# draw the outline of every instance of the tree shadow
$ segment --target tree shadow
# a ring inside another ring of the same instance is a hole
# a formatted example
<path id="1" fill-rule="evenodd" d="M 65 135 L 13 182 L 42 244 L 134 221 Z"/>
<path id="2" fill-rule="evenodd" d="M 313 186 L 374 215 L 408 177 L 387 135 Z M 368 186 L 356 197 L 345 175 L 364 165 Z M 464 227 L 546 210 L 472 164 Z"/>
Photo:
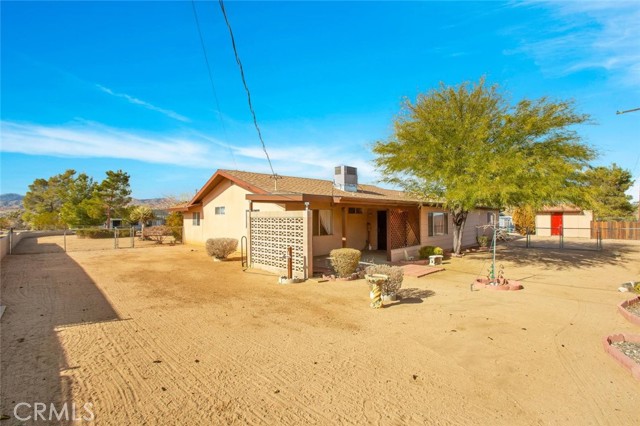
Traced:
<path id="1" fill-rule="evenodd" d="M 500 262 L 513 262 L 517 266 L 532 266 L 550 270 L 560 270 L 585 267 L 595 267 L 612 264 L 613 262 L 626 263 L 634 261 L 628 255 L 640 252 L 640 246 L 629 243 L 616 241 L 615 243 L 605 241 L 603 250 L 595 250 L 595 240 L 585 244 L 579 248 L 571 246 L 562 249 L 552 246 L 525 247 L 525 240 L 518 240 L 499 244 L 496 249 Z M 492 252 L 477 252 L 467 253 L 464 257 L 477 258 L 491 258 Z"/>
<path id="2" fill-rule="evenodd" d="M 32 414 L 35 402 L 47 404 L 47 414 L 52 403 L 58 411 L 66 404 L 69 410 L 71 404 L 82 407 L 86 401 L 73 401 L 71 392 L 73 379 L 67 372 L 76 366 L 70 365 L 58 335 L 70 327 L 86 324 L 117 320 L 119 316 L 88 274 L 56 244 L 38 244 L 36 238 L 27 238 L 18 244 L 15 251 L 20 256 L 8 255 L 2 261 L 0 302 L 6 309 L 1 319 L 2 332 L 0 336 L 0 348 L 2 355 L 0 362 L 0 393 L 2 397 L 0 404 L 0 413 L 13 419 L 16 414 L 24 418 Z M 39 249 L 36 254 L 28 253 L 35 248 Z"/>
<path id="3" fill-rule="evenodd" d="M 431 290 L 415 288 L 403 288 L 398 291 L 397 296 L 398 300 L 394 302 L 389 304 L 385 303 L 385 306 L 389 307 L 398 305 L 407 304 L 418 304 L 423 303 L 424 299 L 434 296 L 435 292 Z"/>

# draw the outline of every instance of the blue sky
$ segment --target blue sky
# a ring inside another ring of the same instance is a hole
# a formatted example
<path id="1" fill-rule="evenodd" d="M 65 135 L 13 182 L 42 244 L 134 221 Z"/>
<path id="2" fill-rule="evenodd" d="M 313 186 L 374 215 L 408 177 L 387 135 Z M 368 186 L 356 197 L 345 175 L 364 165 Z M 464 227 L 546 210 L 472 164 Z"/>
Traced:
<path id="1" fill-rule="evenodd" d="M 332 179 L 332 165 L 345 164 L 357 166 L 361 183 L 375 182 L 379 177 L 372 165 L 371 144 L 388 136 L 402 99 L 436 87 L 440 81 L 450 85 L 486 76 L 489 82 L 500 84 L 513 99 L 546 97 L 575 100 L 578 111 L 590 114 L 597 124 L 578 127 L 579 134 L 600 151 L 599 166 L 614 163 L 630 170 L 640 182 L 640 112 L 618 115 L 614 112 L 640 106 L 640 2 L 230 2 L 226 5 L 259 123 L 276 173 Z M 191 2 L 2 2 L 1 89 L 2 149 L 1 192 L 25 193 L 34 178 L 47 177 L 72 168 L 102 179 L 106 169 L 129 171 L 135 198 L 192 195 L 218 167 L 265 172 L 270 171 L 256 134 L 224 21 L 217 2 L 195 2 L 212 73 L 216 96 L 211 87 Z M 638 199 L 638 181 L 632 193 Z"/>

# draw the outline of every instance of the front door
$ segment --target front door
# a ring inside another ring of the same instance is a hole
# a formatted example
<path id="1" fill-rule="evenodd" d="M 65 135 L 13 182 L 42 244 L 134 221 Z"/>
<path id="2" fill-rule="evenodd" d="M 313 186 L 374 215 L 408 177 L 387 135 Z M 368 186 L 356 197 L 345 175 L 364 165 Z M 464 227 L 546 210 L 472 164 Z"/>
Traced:
<path id="1" fill-rule="evenodd" d="M 554 236 L 558 236 L 562 234 L 563 220 L 563 214 L 561 213 L 552 213 L 551 216 L 551 235 Z"/>
<path id="2" fill-rule="evenodd" d="M 377 211 L 377 250 L 387 250 L 387 211 Z"/>

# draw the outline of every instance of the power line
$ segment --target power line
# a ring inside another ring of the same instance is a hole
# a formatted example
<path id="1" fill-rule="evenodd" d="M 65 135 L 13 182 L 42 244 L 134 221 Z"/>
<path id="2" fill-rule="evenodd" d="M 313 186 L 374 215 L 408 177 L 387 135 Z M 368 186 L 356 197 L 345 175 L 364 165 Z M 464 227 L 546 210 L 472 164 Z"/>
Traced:
<path id="1" fill-rule="evenodd" d="M 228 148 L 232 158 L 232 160 L 236 169 L 238 168 L 235 157 L 229 143 L 229 140 L 225 124 L 224 123 L 218 98 L 214 83 L 213 76 L 207 53 L 205 44 L 200 25 L 196 7 L 195 0 L 192 0 L 191 2 L 195 20 L 197 29 L 199 36 L 204 57 L 206 65 L 208 71 L 208 75 L 210 83 L 214 97 L 218 115 L 221 124 L 223 129 L 223 133 L 226 141 L 227 148 Z"/>
<path id="2" fill-rule="evenodd" d="M 226 24 L 229 31 L 233 50 L 234 52 L 236 61 L 239 67 L 241 77 L 247 96 L 249 108 L 253 118 L 254 125 L 257 131 L 258 136 L 269 164 L 274 180 L 277 176 L 274 170 L 269 155 L 258 124 L 255 112 L 253 108 L 250 93 L 245 77 L 242 64 L 239 56 L 237 50 L 234 37 L 231 26 L 227 17 L 223 0 L 219 0 L 219 4 Z"/>

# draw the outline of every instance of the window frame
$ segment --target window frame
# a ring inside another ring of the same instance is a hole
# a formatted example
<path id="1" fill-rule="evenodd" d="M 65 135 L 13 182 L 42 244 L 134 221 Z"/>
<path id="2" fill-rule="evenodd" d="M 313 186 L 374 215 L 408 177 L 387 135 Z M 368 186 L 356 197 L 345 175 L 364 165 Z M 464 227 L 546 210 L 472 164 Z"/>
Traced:
<path id="1" fill-rule="evenodd" d="M 225 206 L 216 206 L 214 209 L 214 214 L 217 215 L 225 215 L 226 213 L 226 211 Z"/>
<path id="2" fill-rule="evenodd" d="M 448 229 L 448 213 L 444 212 L 428 212 L 428 236 L 444 236 L 449 234 Z M 442 217 L 443 224 L 437 224 L 435 219 Z M 442 225 L 442 230 L 438 229 L 436 233 L 436 225 L 439 229 Z"/>
<path id="3" fill-rule="evenodd" d="M 193 212 L 192 215 L 192 226 L 200 226 L 201 217 L 201 213 L 199 212 Z"/>
<path id="4" fill-rule="evenodd" d="M 313 209 L 312 212 L 312 236 L 317 237 L 331 236 L 334 235 L 333 216 L 333 210 L 329 209 Z M 320 212 L 329 212 L 328 216 L 329 222 L 326 227 L 322 227 L 322 222 L 320 218 Z M 325 233 L 320 232 L 324 229 Z"/>

